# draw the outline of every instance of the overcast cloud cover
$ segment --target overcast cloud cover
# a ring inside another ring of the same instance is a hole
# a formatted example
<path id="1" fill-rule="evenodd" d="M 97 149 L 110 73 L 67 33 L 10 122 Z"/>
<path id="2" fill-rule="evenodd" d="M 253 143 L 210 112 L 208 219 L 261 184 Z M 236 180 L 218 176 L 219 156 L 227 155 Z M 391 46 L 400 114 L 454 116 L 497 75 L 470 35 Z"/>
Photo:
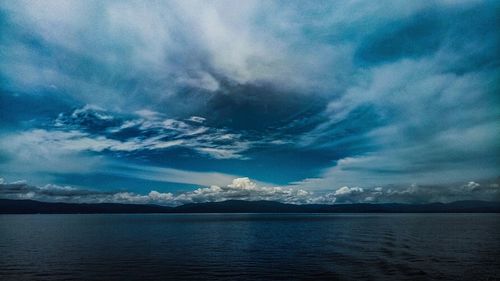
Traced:
<path id="1" fill-rule="evenodd" d="M 158 203 L 170 205 L 231 199 L 272 200 L 293 203 L 386 202 L 422 202 L 472 199 L 499 200 L 500 142 L 499 47 L 498 24 L 499 2 L 470 0 L 450 1 L 163 1 L 69 1 L 1 1 L 0 6 L 0 175 L 0 196 L 57 201 Z"/>

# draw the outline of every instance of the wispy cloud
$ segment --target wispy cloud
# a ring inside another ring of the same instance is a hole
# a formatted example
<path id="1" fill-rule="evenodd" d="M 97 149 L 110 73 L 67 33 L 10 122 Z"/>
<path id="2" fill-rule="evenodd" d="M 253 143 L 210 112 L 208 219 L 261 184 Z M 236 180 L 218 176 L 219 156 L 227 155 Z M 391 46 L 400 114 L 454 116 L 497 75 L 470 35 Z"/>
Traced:
<path id="1" fill-rule="evenodd" d="M 44 129 L 34 129 L 5 137 L 2 142 L 7 151 L 13 152 L 19 150 L 20 146 L 27 148 L 31 146 L 39 146 L 47 149 L 74 152 L 90 151 L 95 152 L 109 151 L 120 152 L 128 152 L 146 150 L 159 150 L 171 147 L 184 147 L 217 159 L 245 158 L 240 154 L 250 147 L 250 143 L 241 139 L 241 135 L 227 132 L 226 130 L 206 127 L 199 123 L 205 119 L 197 116 L 189 124 L 183 121 L 163 117 L 160 113 L 149 111 L 138 112 L 142 118 L 121 119 L 99 108 L 88 105 L 67 115 L 61 113 L 52 127 Z"/>
<path id="2" fill-rule="evenodd" d="M 302 137 L 298 143 L 304 146 L 345 147 L 361 151 L 358 155 L 351 155 L 337 161 L 335 166 L 325 170 L 320 179 L 305 180 L 303 186 L 326 188 L 332 184 L 369 186 L 374 184 L 405 183 L 418 182 L 424 184 L 439 183 L 489 178 L 498 176 L 497 166 L 500 147 L 497 141 L 499 134 L 497 105 L 492 102 L 491 87 L 495 82 L 495 72 L 472 72 L 464 74 L 442 71 L 442 53 L 436 57 L 420 60 L 407 60 L 377 67 L 368 72 L 369 80 L 365 85 L 351 88 L 341 99 L 331 102 L 326 113 L 330 119 Z M 357 127 L 357 134 L 345 136 L 346 132 L 359 122 L 364 122 L 371 125 L 366 127 Z M 367 106 L 373 109 L 367 111 Z M 361 107 L 364 111 L 358 112 Z"/>

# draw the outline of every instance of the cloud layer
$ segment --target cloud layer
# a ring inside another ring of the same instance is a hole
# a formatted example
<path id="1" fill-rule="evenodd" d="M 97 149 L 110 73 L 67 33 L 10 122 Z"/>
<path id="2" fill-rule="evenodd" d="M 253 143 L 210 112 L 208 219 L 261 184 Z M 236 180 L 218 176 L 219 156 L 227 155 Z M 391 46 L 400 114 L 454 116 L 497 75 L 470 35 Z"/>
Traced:
<path id="1" fill-rule="evenodd" d="M 174 206 L 191 203 L 216 202 L 230 200 L 245 200 L 249 201 L 264 200 L 295 204 L 323 204 L 346 203 L 415 203 L 448 202 L 463 200 L 500 200 L 499 182 L 486 182 L 482 184 L 471 182 L 451 187 L 428 186 L 390 187 L 386 188 L 378 187 L 370 189 L 344 186 L 332 192 L 317 194 L 296 188 L 284 187 L 271 187 L 259 186 L 248 178 L 235 178 L 230 185 L 220 186 L 201 187 L 193 191 L 174 194 L 169 192 L 163 193 L 153 190 L 146 194 L 140 194 L 123 191 L 101 191 L 81 189 L 67 186 L 47 185 L 40 187 L 32 186 L 23 181 L 8 183 L 0 178 L 0 198 L 29 199 L 58 202 L 93 203 L 112 202 L 110 203 L 157 204 Z"/>
<path id="2" fill-rule="evenodd" d="M 455 190 L 457 183 L 494 181 L 499 175 L 500 133 L 499 66 L 497 24 L 499 4 L 495 1 L 431 1 L 421 2 L 381 1 L 339 1 L 324 3 L 244 1 L 156 1 L 145 4 L 137 1 L 5 1 L 0 4 L 0 112 L 0 176 L 10 179 L 26 178 L 39 187 L 50 183 L 102 190 L 124 187 L 135 194 L 146 194 L 150 185 L 161 184 L 173 194 L 198 186 L 227 186 L 233 178 L 248 175 L 264 186 L 280 186 L 334 196 L 338 202 L 345 192 L 351 198 L 393 198 L 413 185 L 429 198 Z M 384 197 L 377 197 L 373 190 L 377 187 L 385 188 Z"/>

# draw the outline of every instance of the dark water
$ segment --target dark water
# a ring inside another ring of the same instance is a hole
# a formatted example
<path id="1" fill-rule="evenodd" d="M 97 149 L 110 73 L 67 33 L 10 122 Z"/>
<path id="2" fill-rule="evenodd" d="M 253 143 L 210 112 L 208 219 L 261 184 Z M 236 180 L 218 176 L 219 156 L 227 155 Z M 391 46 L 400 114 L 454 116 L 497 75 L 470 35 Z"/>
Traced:
<path id="1" fill-rule="evenodd" d="M 500 276 L 500 214 L 284 214 L 151 214 L 144 215 L 0 215 L 0 280 L 214 280 L 427 280 L 436 279 L 467 280 L 497 280 Z"/>

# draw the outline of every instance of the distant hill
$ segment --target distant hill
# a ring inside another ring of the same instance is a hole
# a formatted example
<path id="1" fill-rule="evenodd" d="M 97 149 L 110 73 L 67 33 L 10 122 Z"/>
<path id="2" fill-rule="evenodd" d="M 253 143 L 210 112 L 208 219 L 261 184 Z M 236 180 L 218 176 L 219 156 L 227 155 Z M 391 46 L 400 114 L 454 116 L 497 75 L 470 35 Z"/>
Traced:
<path id="1" fill-rule="evenodd" d="M 113 203 L 85 204 L 87 203 L 63 203 L 43 202 L 31 200 L 20 200 L 0 199 L 0 214 L 32 214 L 36 213 L 53 214 L 96 213 L 163 213 L 171 211 L 171 207 L 155 205 L 121 204 Z"/>
<path id="2" fill-rule="evenodd" d="M 147 204 L 128 204 L 106 203 L 91 204 L 83 203 L 63 203 L 43 202 L 31 200 L 22 200 L 0 199 L 0 214 L 34 214 L 38 213 L 47 214 L 106 213 L 500 213 L 500 202 L 474 201 L 460 201 L 449 203 L 411 204 L 399 204 L 395 203 L 383 204 L 336 204 L 332 205 L 320 204 L 299 205 L 282 203 L 271 201 L 252 201 L 232 200 L 221 202 L 216 202 L 189 204 L 176 207 L 171 207 Z"/>

